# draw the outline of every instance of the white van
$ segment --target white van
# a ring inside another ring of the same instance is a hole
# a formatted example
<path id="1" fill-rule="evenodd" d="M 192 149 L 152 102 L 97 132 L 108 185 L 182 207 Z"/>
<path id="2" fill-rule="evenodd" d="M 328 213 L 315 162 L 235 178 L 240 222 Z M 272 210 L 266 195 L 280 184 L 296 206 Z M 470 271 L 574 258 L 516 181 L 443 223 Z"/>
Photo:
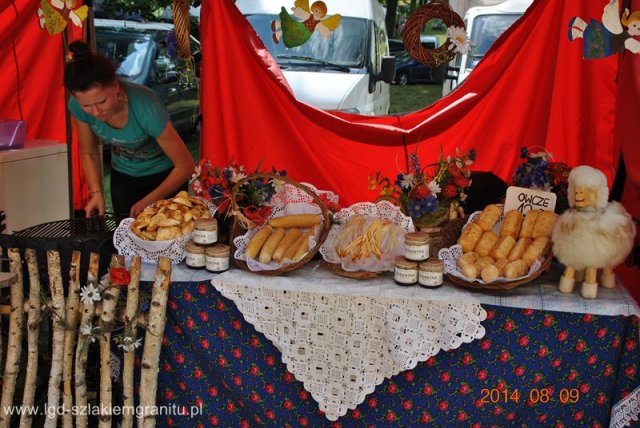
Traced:
<path id="1" fill-rule="evenodd" d="M 481 6 L 468 9 L 464 19 L 466 30 L 473 44 L 473 48 L 466 54 L 457 54 L 449 66 L 447 75 L 443 87 L 443 97 L 463 82 L 484 56 L 493 43 L 516 21 L 522 16 L 528 7 L 532 4 L 533 0 L 507 0 L 501 3 L 489 6 Z"/>
<path id="2" fill-rule="evenodd" d="M 388 40 L 385 25 L 385 12 L 378 0 L 323 0 L 327 7 L 327 16 L 339 14 L 343 17 L 339 25 L 326 39 L 316 29 L 309 40 L 297 47 L 287 48 L 282 42 L 276 43 L 273 37 L 272 22 L 278 19 L 284 3 L 271 0 L 237 0 L 236 5 L 249 21 L 279 65 L 288 83 L 298 100 L 324 110 L 335 110 L 365 115 L 388 115 L 390 103 L 389 84 L 393 81 L 395 70 L 395 58 L 388 56 Z M 284 7 L 291 15 L 294 1 Z"/>

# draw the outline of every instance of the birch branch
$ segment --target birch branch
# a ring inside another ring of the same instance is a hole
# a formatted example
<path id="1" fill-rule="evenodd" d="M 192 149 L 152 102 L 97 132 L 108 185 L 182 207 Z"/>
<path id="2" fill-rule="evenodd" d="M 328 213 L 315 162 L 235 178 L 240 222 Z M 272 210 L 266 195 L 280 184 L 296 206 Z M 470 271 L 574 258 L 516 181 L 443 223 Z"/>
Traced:
<path id="1" fill-rule="evenodd" d="M 141 258 L 138 256 L 134 256 L 131 261 L 130 272 L 131 277 L 127 292 L 127 297 L 125 317 L 125 335 L 131 338 L 133 344 L 135 344 L 137 337 L 136 318 L 137 318 L 139 302 L 139 286 L 141 263 Z M 134 404 L 134 370 L 135 346 L 131 349 L 125 349 L 124 356 L 123 379 L 123 409 L 133 408 Z M 124 412 L 122 419 L 122 428 L 133 428 L 134 421 L 132 412 Z"/>
<path id="2" fill-rule="evenodd" d="M 59 253 L 50 249 L 47 253 L 47 259 L 51 296 L 52 323 L 53 337 L 52 342 L 51 369 L 49 379 L 47 398 L 47 406 L 57 408 L 60 401 L 60 387 L 63 369 L 62 365 L 62 361 L 64 353 L 64 342 L 65 330 L 62 324 L 64 317 L 65 304 Z M 56 428 L 58 416 L 55 411 L 47 414 L 45 422 L 45 428 Z"/>
<path id="3" fill-rule="evenodd" d="M 63 428 L 73 428 L 73 422 L 72 405 L 73 407 L 72 382 L 74 347 L 76 341 L 79 303 L 79 287 L 80 267 L 81 253 L 73 250 L 69 273 L 69 285 L 66 306 L 64 347 L 63 384 L 63 407 L 64 405 L 63 424 Z"/>
<path id="4" fill-rule="evenodd" d="M 156 401 L 158 366 L 160 353 L 166 320 L 166 307 L 171 274 L 171 259 L 164 257 L 159 257 L 155 281 L 153 285 L 151 304 L 149 314 L 148 329 L 145 339 L 141 372 L 140 395 L 140 404 L 142 411 L 142 428 L 154 428 L 156 423 Z"/>
<path id="5" fill-rule="evenodd" d="M 19 250 L 15 248 L 11 248 L 8 252 L 10 263 L 10 271 L 17 275 L 17 281 L 11 285 L 11 312 L 9 326 L 9 336 L 7 346 L 7 354 L 3 379 L 2 394 L 0 401 L 0 428 L 9 427 L 11 416 L 8 411 L 13 404 L 13 400 L 18 372 L 20 367 L 20 358 L 22 342 L 24 311 L 22 310 L 24 297 L 23 292 L 23 272 Z"/>

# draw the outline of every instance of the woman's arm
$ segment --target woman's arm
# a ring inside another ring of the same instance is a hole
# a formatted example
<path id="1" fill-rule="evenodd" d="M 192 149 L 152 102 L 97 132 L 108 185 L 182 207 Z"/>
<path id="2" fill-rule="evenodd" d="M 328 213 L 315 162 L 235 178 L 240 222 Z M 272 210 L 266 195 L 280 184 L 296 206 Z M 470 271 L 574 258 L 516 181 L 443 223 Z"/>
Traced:
<path id="1" fill-rule="evenodd" d="M 167 122 L 165 129 L 156 139 L 162 149 L 167 156 L 173 162 L 174 168 L 163 182 L 151 192 L 132 206 L 130 216 L 135 217 L 147 206 L 176 192 L 191 176 L 194 170 L 195 165 L 192 157 L 183 141 L 171 123 Z"/>
<path id="2" fill-rule="evenodd" d="M 100 150 L 100 146 L 95 135 L 88 124 L 79 120 L 74 119 L 78 135 L 80 153 L 83 170 L 89 189 L 89 199 L 85 208 L 86 216 L 89 217 L 96 213 L 101 216 L 105 214 L 105 203 L 103 191 L 102 162 Z"/>

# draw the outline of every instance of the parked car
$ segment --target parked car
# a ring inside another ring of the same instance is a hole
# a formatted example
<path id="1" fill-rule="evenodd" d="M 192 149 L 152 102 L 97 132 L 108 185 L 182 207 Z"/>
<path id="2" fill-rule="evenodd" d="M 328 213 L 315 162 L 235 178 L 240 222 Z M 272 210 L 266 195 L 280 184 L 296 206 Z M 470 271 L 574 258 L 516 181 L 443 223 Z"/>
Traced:
<path id="1" fill-rule="evenodd" d="M 129 81 L 147 86 L 156 92 L 170 114 L 172 122 L 179 134 L 186 139 L 198 128 L 200 117 L 200 109 L 198 85 L 200 50 L 200 42 L 192 37 L 191 49 L 195 62 L 196 79 L 186 79 L 185 62 L 180 58 L 172 59 L 167 37 L 174 27 L 172 23 L 148 22 L 144 23 L 124 20 L 95 19 L 96 45 L 98 52 L 113 60 L 116 64 L 118 77 Z"/>
<path id="2" fill-rule="evenodd" d="M 395 55 L 405 50 L 405 48 L 403 40 L 399 39 L 389 39 L 388 41 L 389 45 L 389 49 L 390 55 Z"/>
<path id="3" fill-rule="evenodd" d="M 404 85 L 418 83 L 431 83 L 442 84 L 447 64 L 436 66 L 432 66 L 416 61 L 410 57 L 407 51 L 403 51 L 396 54 L 396 66 L 395 83 L 399 85 Z"/>

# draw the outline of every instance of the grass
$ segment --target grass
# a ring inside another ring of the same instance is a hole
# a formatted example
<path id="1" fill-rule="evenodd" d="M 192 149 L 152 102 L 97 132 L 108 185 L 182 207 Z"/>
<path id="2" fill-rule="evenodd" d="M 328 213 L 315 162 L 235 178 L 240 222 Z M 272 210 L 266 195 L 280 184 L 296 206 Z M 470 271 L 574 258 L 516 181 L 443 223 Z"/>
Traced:
<path id="1" fill-rule="evenodd" d="M 391 85 L 390 92 L 391 102 L 389 115 L 395 115 L 417 111 L 433 103 L 441 98 L 442 90 L 442 86 L 434 84 L 425 84 L 423 85 L 409 85 L 405 86 L 395 85 Z M 107 212 L 113 212 L 113 209 L 110 192 L 110 164 L 106 161 L 104 166 L 105 186 L 105 203 Z M 188 148 L 196 163 L 200 160 L 200 149 L 199 134 L 195 134 L 186 143 Z"/>
<path id="2" fill-rule="evenodd" d="M 391 85 L 390 95 L 391 97 L 390 114 L 395 115 L 417 111 L 433 103 L 442 97 L 442 85 L 430 84 L 422 85 L 408 85 L 404 86 L 396 85 Z"/>

